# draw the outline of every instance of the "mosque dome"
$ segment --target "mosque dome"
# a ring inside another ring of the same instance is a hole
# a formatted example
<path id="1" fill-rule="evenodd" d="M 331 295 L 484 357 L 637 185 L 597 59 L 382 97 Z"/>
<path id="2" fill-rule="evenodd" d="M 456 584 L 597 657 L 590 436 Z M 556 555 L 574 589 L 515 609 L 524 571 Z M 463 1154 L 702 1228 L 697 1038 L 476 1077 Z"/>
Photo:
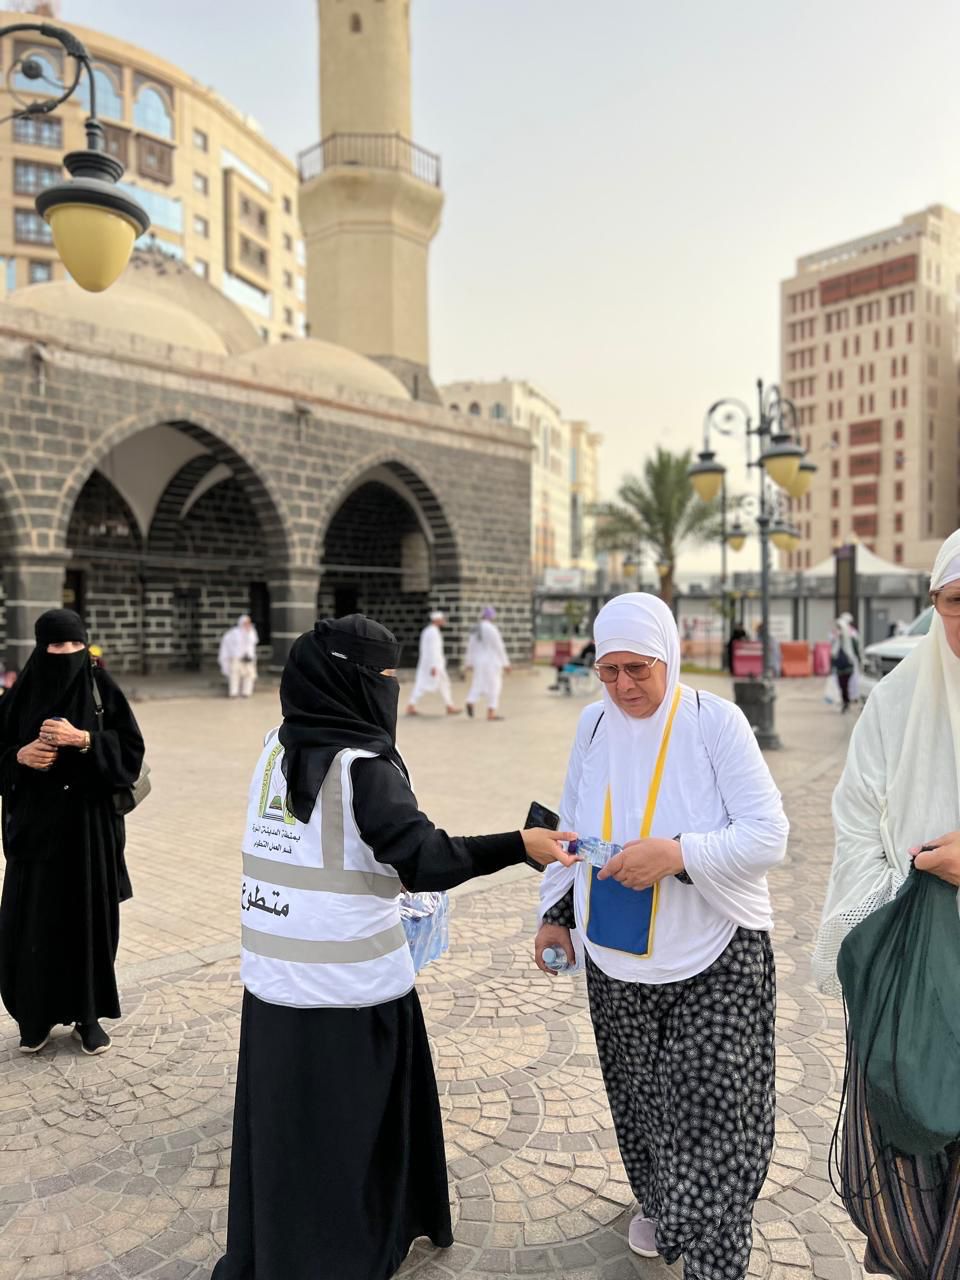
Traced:
<path id="1" fill-rule="evenodd" d="M 404 384 L 383 366 L 347 348 L 314 338 L 303 338 L 258 347 L 237 357 L 233 363 L 266 380 L 291 376 L 314 381 L 318 390 L 334 391 L 338 388 L 410 401 L 411 396 Z"/>
<path id="2" fill-rule="evenodd" d="M 153 279 L 141 280 L 135 270 L 128 268 L 123 277 L 103 293 L 87 293 L 69 278 L 28 286 L 11 293 L 6 300 L 10 305 L 62 319 L 84 322 L 102 329 L 134 334 L 158 342 L 223 356 L 229 355 L 238 348 L 231 340 L 231 335 L 204 314 L 204 309 L 171 297 L 169 291 L 155 288 Z M 240 322 L 247 324 L 245 317 L 234 307 Z M 255 330 L 249 326 L 253 341 L 258 341 Z M 197 280 L 198 284 L 215 294 L 212 288 Z"/>

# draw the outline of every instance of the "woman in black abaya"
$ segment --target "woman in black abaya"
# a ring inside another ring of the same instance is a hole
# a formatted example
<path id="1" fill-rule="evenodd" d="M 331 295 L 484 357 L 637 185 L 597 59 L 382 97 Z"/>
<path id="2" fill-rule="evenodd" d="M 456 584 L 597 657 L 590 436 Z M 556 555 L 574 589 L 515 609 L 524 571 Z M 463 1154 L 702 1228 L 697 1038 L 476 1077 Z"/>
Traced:
<path id="1" fill-rule="evenodd" d="M 124 859 L 124 821 L 115 809 L 114 792 L 134 786 L 145 754 L 141 734 L 125 697 L 105 670 L 93 669 L 82 619 L 70 610 L 51 610 L 40 617 L 35 628 L 37 646 L 15 686 L 0 702 L 0 792 L 3 804 L 2 836 L 6 867 L 0 910 L 0 998 L 20 1029 L 20 1051 L 34 1054 L 45 1046 L 56 1024 L 72 1025 L 85 1053 L 100 1054 L 111 1046 L 99 1019 L 121 1016 L 114 970 L 119 934 L 119 903 L 132 895 Z M 94 680 L 104 709 L 101 724 L 94 696 Z"/>
<path id="2" fill-rule="evenodd" d="M 241 968 L 244 991 L 231 1165 L 227 1252 L 214 1271 L 215 1280 L 388 1280 L 400 1266 L 414 1239 L 426 1235 L 440 1248 L 453 1243 L 439 1102 L 427 1036 L 399 914 L 399 891 L 444 889 L 531 857 L 540 864 L 572 860 L 559 843 L 571 834 L 541 830 L 459 838 L 437 829 L 419 809 L 395 743 L 399 687 L 393 675 L 399 647 L 391 633 L 374 621 L 356 615 L 320 622 L 293 644 L 281 681 L 282 728 L 266 743 L 252 781 L 244 846 L 243 946 Z"/>

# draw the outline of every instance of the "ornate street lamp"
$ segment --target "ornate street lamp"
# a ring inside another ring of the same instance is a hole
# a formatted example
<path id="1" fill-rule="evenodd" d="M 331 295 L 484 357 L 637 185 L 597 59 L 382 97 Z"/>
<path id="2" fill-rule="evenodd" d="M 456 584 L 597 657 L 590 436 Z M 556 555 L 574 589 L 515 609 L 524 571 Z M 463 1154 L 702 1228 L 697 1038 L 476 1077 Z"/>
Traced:
<path id="1" fill-rule="evenodd" d="M 762 748 L 778 748 L 781 744 L 774 726 L 775 689 L 770 678 L 772 671 L 772 651 L 770 627 L 770 542 L 783 550 L 794 550 L 800 541 L 799 531 L 783 516 L 779 501 L 768 492 L 770 481 L 795 499 L 804 495 L 816 469 L 785 424 L 787 416 L 795 428 L 798 414 L 792 402 L 781 395 L 778 386 L 764 387 L 762 380 L 757 380 L 758 412 L 756 426 L 748 406 L 740 400 L 724 399 L 712 403 L 704 418 L 704 447 L 687 473 L 698 496 L 709 502 L 721 495 L 723 571 L 722 592 L 727 597 L 726 547 L 738 552 L 744 546 L 747 534 L 738 516 L 728 531 L 726 524 L 725 469 L 709 446 L 711 430 L 730 437 L 738 424 L 743 431 L 746 448 L 746 466 L 759 469 L 760 479 L 757 499 L 740 499 L 744 508 L 756 505 L 756 522 L 761 544 L 761 595 L 763 646 L 763 681 L 750 684 L 735 682 L 735 696 L 750 720 Z M 757 458 L 752 457 L 754 438 L 759 446 Z"/>
<path id="2" fill-rule="evenodd" d="M 149 218 L 139 204 L 116 186 L 124 171 L 122 164 L 107 152 L 104 131 L 96 115 L 96 86 L 89 54 L 83 44 L 70 31 L 45 23 L 19 23 L 0 28 L 0 37 L 27 31 L 58 41 L 77 65 L 73 80 L 59 97 L 31 102 L 13 113 L 14 118 L 23 119 L 50 114 L 73 95 L 85 70 L 88 78 L 90 95 L 90 114 L 85 123 L 87 149 L 66 154 L 63 162 L 71 178 L 41 191 L 34 200 L 37 211 L 50 226 L 55 247 L 63 264 L 79 286 L 91 292 L 103 291 L 115 282 L 128 263 L 136 239 L 150 228 Z M 17 69 L 29 80 L 41 80 L 44 68 L 30 56 L 14 61 L 9 71 Z"/>

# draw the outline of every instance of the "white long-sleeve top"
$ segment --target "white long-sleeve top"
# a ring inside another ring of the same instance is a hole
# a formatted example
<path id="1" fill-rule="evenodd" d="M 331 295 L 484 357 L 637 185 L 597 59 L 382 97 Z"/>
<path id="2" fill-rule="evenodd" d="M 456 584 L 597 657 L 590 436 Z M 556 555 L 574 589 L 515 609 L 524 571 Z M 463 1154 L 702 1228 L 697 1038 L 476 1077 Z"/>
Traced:
<path id="1" fill-rule="evenodd" d="M 579 947 L 584 946 L 596 964 L 610 977 L 659 985 L 689 978 L 709 967 L 726 948 L 738 926 L 769 931 L 773 921 L 766 872 L 784 858 L 789 828 L 780 797 L 748 722 L 736 705 L 713 695 L 684 688 L 676 717 L 651 835 L 671 839 L 679 833 L 689 885 L 672 876 L 661 881 L 652 952 L 647 959 L 602 947 L 588 940 L 584 934 L 586 865 L 569 868 L 553 863 L 542 878 L 541 911 L 556 903 L 573 885 Z M 582 836 L 600 836 L 609 771 L 604 719 L 599 719 L 603 704 L 592 704 L 581 716 L 569 763 L 560 810 L 560 829 L 575 830 Z"/>

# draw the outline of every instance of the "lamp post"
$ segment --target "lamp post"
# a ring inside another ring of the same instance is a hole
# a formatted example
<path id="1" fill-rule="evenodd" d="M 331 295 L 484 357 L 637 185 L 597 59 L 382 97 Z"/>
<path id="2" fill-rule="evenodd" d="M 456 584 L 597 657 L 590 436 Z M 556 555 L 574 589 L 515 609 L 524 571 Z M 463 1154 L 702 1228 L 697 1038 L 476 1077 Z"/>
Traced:
<path id="1" fill-rule="evenodd" d="M 76 65 L 73 79 L 59 96 L 30 102 L 12 113 L 14 119 L 23 119 L 50 114 L 73 95 L 85 70 L 90 90 L 90 114 L 85 123 L 87 149 L 69 153 L 62 160 L 71 178 L 40 191 L 35 200 L 36 210 L 50 226 L 54 244 L 65 267 L 77 284 L 88 291 L 101 292 L 113 284 L 127 265 L 136 238 L 149 230 L 150 220 L 139 204 L 116 186 L 124 171 L 122 163 L 107 152 L 104 130 L 96 116 L 96 87 L 90 57 L 83 43 L 68 30 L 45 23 L 16 23 L 0 28 L 0 37 L 29 31 L 57 41 Z M 40 80 L 44 71 L 38 61 L 28 56 L 14 61 L 7 75 L 18 69 L 29 80 Z"/>
<path id="2" fill-rule="evenodd" d="M 774 727 L 775 691 L 772 682 L 772 652 L 770 628 L 770 542 L 784 550 L 792 550 L 799 540 L 799 534 L 789 523 L 773 484 L 784 490 L 790 497 L 799 498 L 805 495 L 816 469 L 787 427 L 786 418 L 795 431 L 798 411 L 775 384 L 766 388 L 758 378 L 756 426 L 748 406 L 737 398 L 715 401 L 706 412 L 703 427 L 704 447 L 688 473 L 699 497 L 708 503 L 720 496 L 724 551 L 728 542 L 733 551 L 741 549 L 748 534 L 738 515 L 729 530 L 726 524 L 726 469 L 711 449 L 711 430 L 730 437 L 739 423 L 744 433 L 747 469 L 757 468 L 760 480 L 756 497 L 741 499 L 744 509 L 754 510 L 761 555 L 761 606 L 763 637 L 763 677 L 759 687 L 735 683 L 735 695 L 748 716 L 763 748 L 778 748 L 781 744 Z M 726 590 L 726 559 L 723 563 L 724 595 Z M 754 439 L 758 447 L 754 458 Z"/>

